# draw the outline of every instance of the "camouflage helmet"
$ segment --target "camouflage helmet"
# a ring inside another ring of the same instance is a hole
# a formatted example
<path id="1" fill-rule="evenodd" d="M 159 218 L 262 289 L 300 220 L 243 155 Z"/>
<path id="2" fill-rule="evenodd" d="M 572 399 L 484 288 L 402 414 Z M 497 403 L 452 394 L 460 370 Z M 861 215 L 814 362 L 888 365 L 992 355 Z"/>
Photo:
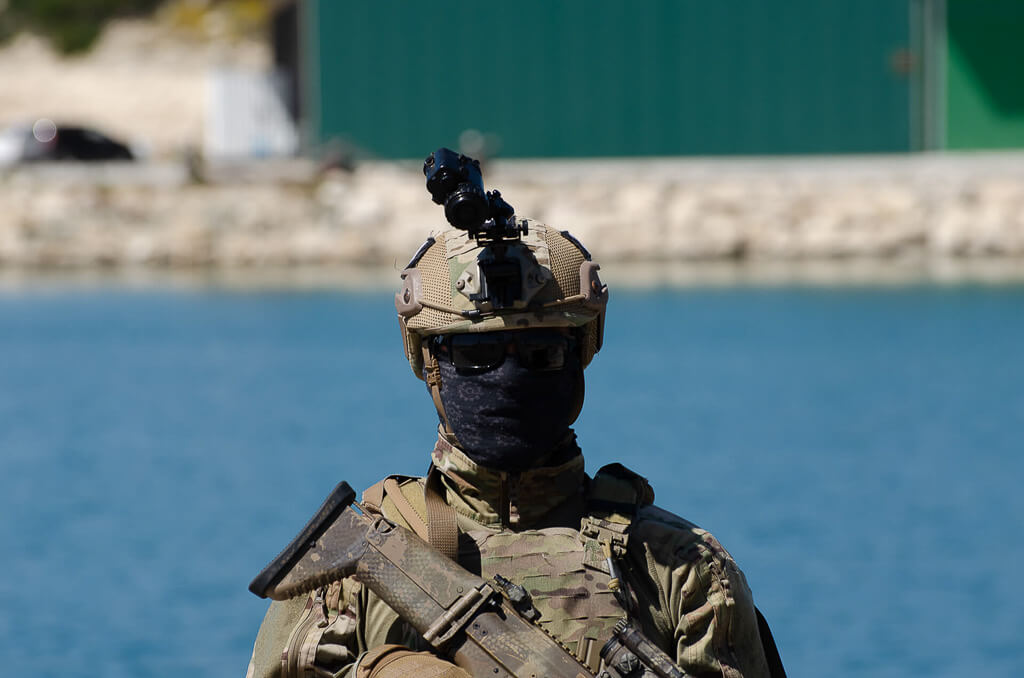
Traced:
<path id="1" fill-rule="evenodd" d="M 598 276 L 599 267 L 584 247 L 570 234 L 530 220 L 522 220 L 526 231 L 517 242 L 507 245 L 503 261 L 515 263 L 521 285 L 512 302 L 498 307 L 481 294 L 487 265 L 495 257 L 491 246 L 481 244 L 464 230 L 452 229 L 441 231 L 429 237 L 402 273 L 402 286 L 394 297 L 406 356 L 415 375 L 423 380 L 425 352 L 423 339 L 432 335 L 549 327 L 581 328 L 581 363 L 586 366 L 601 348 L 608 291 Z"/>

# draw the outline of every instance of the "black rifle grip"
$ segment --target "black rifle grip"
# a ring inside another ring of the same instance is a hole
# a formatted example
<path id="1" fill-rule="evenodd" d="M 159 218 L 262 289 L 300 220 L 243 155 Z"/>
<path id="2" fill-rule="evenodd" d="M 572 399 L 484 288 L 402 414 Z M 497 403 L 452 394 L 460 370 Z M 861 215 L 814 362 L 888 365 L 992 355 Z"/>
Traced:
<path id="1" fill-rule="evenodd" d="M 338 515 L 352 504 L 356 495 L 347 482 L 341 481 L 325 500 L 317 512 L 307 523 L 303 529 L 252 581 L 249 586 L 249 591 L 262 598 L 267 598 L 266 592 L 287 573 L 310 545 L 334 522 Z"/>

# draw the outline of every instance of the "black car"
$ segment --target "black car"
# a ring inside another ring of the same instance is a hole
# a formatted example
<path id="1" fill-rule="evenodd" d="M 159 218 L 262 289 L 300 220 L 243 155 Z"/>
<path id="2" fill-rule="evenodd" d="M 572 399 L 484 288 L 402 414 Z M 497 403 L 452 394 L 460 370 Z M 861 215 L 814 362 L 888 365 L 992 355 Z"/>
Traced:
<path id="1" fill-rule="evenodd" d="M 103 161 L 134 160 L 135 156 L 127 145 L 90 128 L 71 125 L 55 125 L 41 126 L 37 123 L 34 127 L 22 126 L 10 128 L 2 133 L 2 145 L 8 153 L 0 153 L 0 156 L 7 155 L 7 162 L 64 161 Z"/>

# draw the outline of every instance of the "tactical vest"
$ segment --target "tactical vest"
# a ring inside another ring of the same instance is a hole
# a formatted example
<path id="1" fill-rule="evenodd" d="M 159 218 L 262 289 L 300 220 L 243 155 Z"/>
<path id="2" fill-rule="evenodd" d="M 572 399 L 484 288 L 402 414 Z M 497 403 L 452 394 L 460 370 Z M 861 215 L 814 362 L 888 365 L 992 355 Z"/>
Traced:
<path id="1" fill-rule="evenodd" d="M 391 475 L 364 491 L 362 499 L 365 508 L 403 525 L 440 549 L 456 555 L 460 564 L 488 579 L 498 573 L 527 588 L 540 614 L 539 624 L 596 673 L 600 664 L 599 651 L 612 634 L 613 625 L 626 614 L 615 594 L 615 574 L 609 567 L 609 553 L 613 562 L 625 555 L 631 526 L 640 508 L 653 503 L 654 493 L 647 480 L 618 463 L 602 467 L 586 487 L 586 507 L 580 528 L 556 527 L 513 532 L 480 528 L 457 534 L 454 515 L 437 515 L 444 510 L 425 488 L 437 479 Z M 345 608 L 343 586 L 359 586 L 338 582 L 312 593 L 281 657 L 282 676 L 314 676 L 313 666 L 325 651 L 346 654 L 346 650 L 329 638 L 343 636 L 358 624 L 352 611 Z M 760 635 L 773 678 L 786 678 L 774 641 L 761 613 L 757 611 Z M 404 644 L 420 649 L 414 630 Z M 339 655 L 331 659 L 343 663 L 346 658 Z"/>
<path id="2" fill-rule="evenodd" d="M 609 548 L 616 558 L 625 554 L 629 525 L 640 507 L 653 502 L 654 494 L 646 480 L 618 463 L 601 468 L 588 484 L 586 510 L 579 529 L 559 527 L 514 531 L 496 531 L 485 528 L 468 531 L 458 540 L 458 562 L 487 579 L 499 574 L 526 588 L 540 614 L 539 624 L 596 673 L 600 664 L 599 650 L 612 634 L 612 628 L 625 613 L 609 585 L 612 576 L 605 553 Z M 362 501 L 367 507 L 409 527 L 427 541 L 457 539 L 430 533 L 427 515 L 431 495 L 423 489 L 430 479 L 391 476 L 365 491 Z"/>

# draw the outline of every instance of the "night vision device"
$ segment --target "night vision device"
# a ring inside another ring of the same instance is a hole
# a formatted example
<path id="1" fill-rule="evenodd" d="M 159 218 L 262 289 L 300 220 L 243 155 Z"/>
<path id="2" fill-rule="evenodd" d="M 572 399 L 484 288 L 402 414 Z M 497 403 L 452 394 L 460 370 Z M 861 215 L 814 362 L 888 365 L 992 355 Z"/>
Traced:
<path id="1" fill-rule="evenodd" d="M 444 206 L 446 220 L 455 227 L 466 231 L 482 245 L 519 240 L 520 236 L 526 233 L 526 222 L 517 223 L 513 207 L 503 199 L 497 190 L 485 191 L 479 161 L 443 147 L 428 155 L 424 162 L 423 171 L 426 178 L 426 186 L 434 203 Z"/>

